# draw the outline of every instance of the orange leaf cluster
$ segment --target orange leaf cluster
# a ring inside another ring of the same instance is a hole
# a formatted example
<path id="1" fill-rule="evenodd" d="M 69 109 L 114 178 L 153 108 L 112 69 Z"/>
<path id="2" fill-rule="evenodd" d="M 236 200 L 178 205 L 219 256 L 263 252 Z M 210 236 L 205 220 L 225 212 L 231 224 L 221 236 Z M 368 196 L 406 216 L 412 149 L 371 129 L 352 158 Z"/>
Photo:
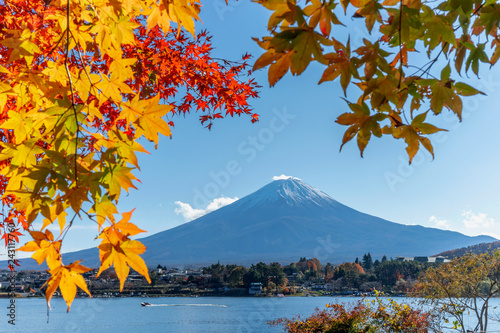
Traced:
<path id="1" fill-rule="evenodd" d="M 340 148 L 356 137 L 361 157 L 372 136 L 390 135 L 394 138 L 404 140 L 410 164 L 421 145 L 434 156 L 433 147 L 428 136 L 443 130 L 423 121 L 429 111 L 436 115 L 440 114 L 444 109 L 452 112 L 461 120 L 462 98 L 482 93 L 464 82 L 455 82 L 455 78 L 461 75 L 464 62 L 466 72 L 470 70 L 478 76 L 480 63 L 495 64 L 500 57 L 500 42 L 498 4 L 479 0 L 461 1 L 379 0 L 308 0 L 300 2 L 293 0 L 256 0 L 271 12 L 268 24 L 269 35 L 255 41 L 265 51 L 255 63 L 254 70 L 268 67 L 269 85 L 273 86 L 289 71 L 294 75 L 300 75 L 314 60 L 325 67 L 319 83 L 339 79 L 346 98 L 350 87 L 356 87 L 360 90 L 353 101 L 346 101 L 352 112 L 342 113 L 336 122 L 347 127 Z M 352 19 L 363 21 L 369 36 L 353 45 L 350 30 L 355 24 L 346 24 L 349 31 L 343 31 L 342 12 L 337 8 L 340 3 L 344 16 L 352 15 Z M 412 55 L 417 52 L 427 55 L 428 59 Z M 455 73 L 451 74 L 451 68 L 447 62 L 454 62 Z"/>

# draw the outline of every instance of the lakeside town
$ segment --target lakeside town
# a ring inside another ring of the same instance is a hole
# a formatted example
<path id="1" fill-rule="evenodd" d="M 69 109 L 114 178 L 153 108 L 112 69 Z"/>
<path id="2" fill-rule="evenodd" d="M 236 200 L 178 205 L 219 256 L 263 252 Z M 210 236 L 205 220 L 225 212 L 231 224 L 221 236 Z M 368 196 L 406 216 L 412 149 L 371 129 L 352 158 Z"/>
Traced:
<path id="1" fill-rule="evenodd" d="M 277 262 L 268 264 L 260 262 L 249 267 L 238 265 L 225 265 L 218 263 L 205 267 L 167 267 L 160 264 L 149 272 L 151 284 L 141 275 L 133 271 L 127 278 L 122 291 L 117 277 L 113 269 L 108 269 L 96 278 L 97 269 L 82 274 L 93 297 L 138 297 L 183 296 L 275 296 L 368 295 L 375 290 L 383 291 L 388 294 L 403 295 L 411 291 L 417 281 L 419 275 L 429 267 L 448 261 L 445 257 L 399 257 L 389 259 L 385 256 L 374 261 L 368 252 L 360 261 L 357 257 L 353 262 L 348 262 L 338 265 L 327 264 L 323 265 L 315 258 L 309 259 L 301 258 L 298 262 L 283 266 Z M 13 292 L 18 297 L 43 297 L 44 283 L 51 277 L 47 271 L 18 271 L 15 276 L 14 290 L 11 289 L 11 272 L 4 270 L 0 272 L 0 297 L 6 297 Z M 77 297 L 89 297 L 84 291 L 79 290 Z M 57 291 L 55 296 L 61 296 Z"/>

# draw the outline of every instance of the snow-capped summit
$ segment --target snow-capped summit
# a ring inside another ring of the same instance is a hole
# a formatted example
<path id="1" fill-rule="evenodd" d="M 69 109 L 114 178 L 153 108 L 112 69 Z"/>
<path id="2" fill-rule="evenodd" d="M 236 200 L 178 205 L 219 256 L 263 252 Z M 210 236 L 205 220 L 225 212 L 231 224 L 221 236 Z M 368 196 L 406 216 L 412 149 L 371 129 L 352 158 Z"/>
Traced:
<path id="1" fill-rule="evenodd" d="M 280 206 L 284 205 L 300 207 L 308 207 L 317 206 L 326 209 L 331 209 L 340 204 L 323 192 L 309 185 L 298 178 L 289 177 L 287 178 L 280 178 L 270 183 L 253 193 L 239 200 L 237 206 L 240 207 L 254 207 L 257 205 L 264 205 L 271 204 Z"/>

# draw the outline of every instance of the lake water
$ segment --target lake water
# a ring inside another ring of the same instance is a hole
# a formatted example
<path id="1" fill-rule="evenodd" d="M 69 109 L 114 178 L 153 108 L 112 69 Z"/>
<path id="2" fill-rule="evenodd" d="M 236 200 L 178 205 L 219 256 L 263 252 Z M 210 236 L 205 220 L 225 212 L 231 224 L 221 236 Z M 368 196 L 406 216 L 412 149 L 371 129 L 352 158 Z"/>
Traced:
<path id="1" fill-rule="evenodd" d="M 100 333 L 155 332 L 201 332 L 234 333 L 259 332 L 282 332 L 282 327 L 270 327 L 267 322 L 280 317 L 292 317 L 299 314 L 303 316 L 311 315 L 316 307 L 323 309 L 328 302 L 354 302 L 359 298 L 307 297 L 263 298 L 249 297 L 234 298 L 227 297 L 167 297 L 163 298 L 85 298 L 75 299 L 70 312 L 66 314 L 66 305 L 63 299 L 58 298 L 51 301 L 52 310 L 49 315 L 49 320 L 47 324 L 47 312 L 44 299 L 16 299 L 16 326 L 8 325 L 7 308 L 9 299 L 0 299 L 1 314 L 0 332 L 69 332 L 73 333 L 84 332 Z M 139 304 L 144 300 L 158 306 L 143 307 Z M 500 325 L 494 324 L 489 329 L 500 332 Z M 500 305 L 500 300 L 495 298 L 493 306 Z"/>

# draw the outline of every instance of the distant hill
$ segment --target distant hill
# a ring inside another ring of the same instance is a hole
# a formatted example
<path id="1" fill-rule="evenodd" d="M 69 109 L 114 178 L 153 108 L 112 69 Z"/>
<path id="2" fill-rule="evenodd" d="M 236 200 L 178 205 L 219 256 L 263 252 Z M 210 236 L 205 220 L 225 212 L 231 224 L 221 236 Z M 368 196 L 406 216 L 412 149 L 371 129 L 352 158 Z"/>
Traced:
<path id="1" fill-rule="evenodd" d="M 300 257 L 317 258 L 322 262 L 342 263 L 368 252 L 374 257 L 419 256 L 428 256 L 452 248 L 463 247 L 497 240 L 489 236 L 470 237 L 460 233 L 415 225 L 405 225 L 392 222 L 357 211 L 338 202 L 326 194 L 298 179 L 290 178 L 271 182 L 255 192 L 231 204 L 183 225 L 140 239 L 147 247 L 147 251 L 142 255 L 148 266 L 165 265 L 204 265 L 219 262 L 226 264 L 247 264 L 277 261 L 283 263 L 296 262 Z M 68 263 L 85 258 L 82 264 L 91 267 L 97 267 L 99 263 L 97 248 L 64 254 L 64 262 Z M 32 259 L 22 261 L 23 268 L 39 268 Z"/>
<path id="2" fill-rule="evenodd" d="M 471 253 L 480 254 L 488 252 L 492 252 L 500 249 L 500 241 L 495 241 L 497 242 L 483 243 L 469 246 L 447 251 L 442 252 L 436 255 L 438 256 L 442 256 L 446 257 L 450 259 L 463 256 L 466 254 Z"/>

